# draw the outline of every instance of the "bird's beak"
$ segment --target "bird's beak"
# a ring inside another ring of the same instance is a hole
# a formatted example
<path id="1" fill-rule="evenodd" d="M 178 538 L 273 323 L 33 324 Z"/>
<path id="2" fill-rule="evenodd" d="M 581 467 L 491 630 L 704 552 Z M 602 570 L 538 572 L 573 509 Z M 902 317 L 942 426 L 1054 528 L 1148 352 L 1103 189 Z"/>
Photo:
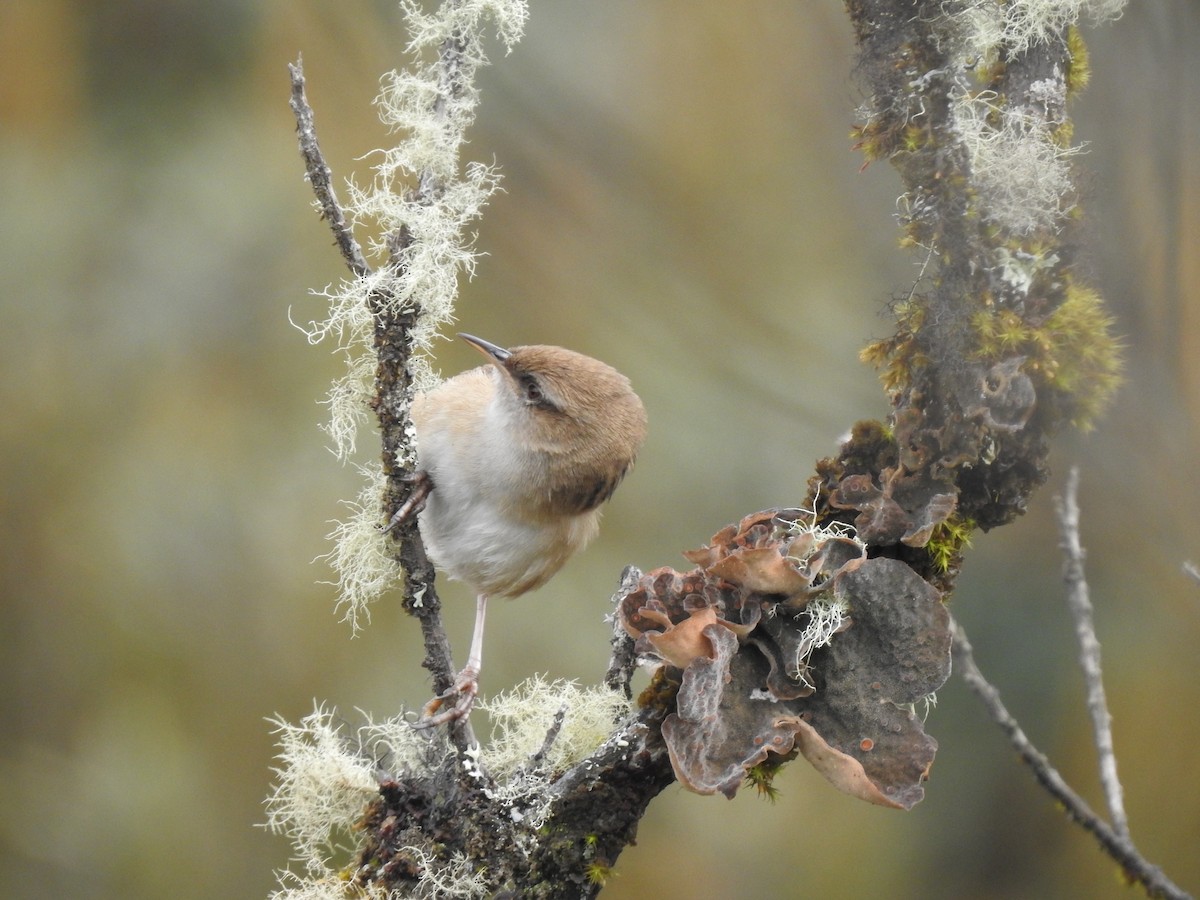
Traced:
<path id="1" fill-rule="evenodd" d="M 502 365 L 511 355 L 509 350 L 505 349 L 480 338 L 464 333 L 459 333 L 458 337 L 462 338 L 488 357 L 490 361 Z"/>

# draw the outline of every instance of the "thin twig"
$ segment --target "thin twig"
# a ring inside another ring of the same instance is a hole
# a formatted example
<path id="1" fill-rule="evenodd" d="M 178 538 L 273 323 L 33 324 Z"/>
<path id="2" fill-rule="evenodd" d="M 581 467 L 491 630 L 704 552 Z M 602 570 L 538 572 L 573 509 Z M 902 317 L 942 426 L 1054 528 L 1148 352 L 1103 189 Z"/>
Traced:
<path id="1" fill-rule="evenodd" d="M 619 623 L 619 617 L 612 613 L 613 634 L 610 640 L 611 652 L 609 665 L 603 680 L 607 687 L 622 694 L 627 700 L 632 699 L 631 681 L 637 666 L 637 659 L 633 639 L 627 634 Z M 634 566 L 626 566 L 621 575 L 620 584 L 612 602 L 618 604 L 635 589 L 642 576 L 642 571 Z"/>
<path id="2" fill-rule="evenodd" d="M 413 350 L 412 327 L 419 315 L 419 305 L 396 313 L 390 305 L 371 301 L 376 320 L 376 344 L 379 360 L 376 377 L 378 392 L 375 410 L 379 418 L 383 449 L 383 466 L 387 484 L 384 494 L 384 513 L 390 522 L 409 499 L 416 485 L 410 472 L 400 469 L 394 462 L 403 458 L 412 434 L 409 413 L 414 387 L 409 361 Z M 393 532 L 400 546 L 400 561 L 405 570 L 405 609 L 420 622 L 426 653 L 422 665 L 432 673 L 435 696 L 450 692 L 455 680 L 450 644 L 444 628 L 434 584 L 434 569 L 427 555 L 415 519 Z M 450 128 L 448 102 L 463 91 L 462 58 L 467 37 L 457 28 L 442 42 L 438 52 L 439 86 L 433 109 L 445 128 Z M 384 238 L 391 254 L 390 265 L 399 273 L 407 269 L 416 238 L 404 225 Z M 435 202 L 444 190 L 444 186 L 430 169 L 419 172 L 417 189 L 405 198 L 407 203 L 423 206 Z M 461 755 L 478 744 L 467 716 L 453 720 L 449 725 L 450 739 Z M 454 7 L 460 0 L 447 0 L 447 5 Z"/>
<path id="3" fill-rule="evenodd" d="M 568 710 L 568 705 L 564 702 L 557 711 L 547 732 L 542 745 L 531 757 L 527 767 L 530 771 L 535 771 L 540 768 L 556 742 L 563 726 Z"/>
<path id="4" fill-rule="evenodd" d="M 1182 568 L 1183 572 L 1194 580 L 1200 583 L 1200 568 L 1194 563 L 1190 561 L 1183 562 Z"/>
<path id="5" fill-rule="evenodd" d="M 1055 498 L 1062 548 L 1065 555 L 1064 577 L 1067 587 L 1067 604 L 1074 620 L 1076 633 L 1080 648 L 1080 662 L 1086 685 L 1087 705 L 1092 721 L 1095 742 L 1099 758 L 1100 779 L 1109 809 L 1112 826 L 1117 833 L 1128 838 L 1129 828 L 1123 801 L 1123 789 L 1119 780 L 1111 727 L 1111 716 L 1108 709 L 1102 677 L 1100 656 L 1101 648 L 1095 632 L 1093 610 L 1084 571 L 1085 552 L 1080 542 L 1077 497 L 1079 478 L 1078 467 L 1071 467 L 1063 496 Z"/>
<path id="6" fill-rule="evenodd" d="M 1173 900 L 1189 900 L 1190 896 L 1176 885 L 1158 868 L 1142 857 L 1128 836 L 1119 834 L 1098 816 L 1049 763 L 1047 759 L 1030 741 L 1003 703 L 998 690 L 985 679 L 975 662 L 972 647 L 965 633 L 956 621 L 952 620 L 954 666 L 970 689 L 980 698 L 992 719 L 1004 730 L 1020 757 L 1031 769 L 1035 778 L 1064 808 L 1068 817 L 1095 836 L 1103 851 L 1121 865 L 1130 880 L 1142 884 L 1150 897 L 1161 897 Z"/>
<path id="7" fill-rule="evenodd" d="M 323 156 L 316 136 L 313 111 L 306 97 L 302 60 L 299 55 L 295 64 L 289 64 L 292 92 L 290 104 L 296 119 L 299 144 L 305 163 L 306 175 L 321 207 L 322 216 L 329 224 L 341 253 L 351 271 L 360 278 L 372 273 L 350 228 L 332 185 L 332 173 Z"/>

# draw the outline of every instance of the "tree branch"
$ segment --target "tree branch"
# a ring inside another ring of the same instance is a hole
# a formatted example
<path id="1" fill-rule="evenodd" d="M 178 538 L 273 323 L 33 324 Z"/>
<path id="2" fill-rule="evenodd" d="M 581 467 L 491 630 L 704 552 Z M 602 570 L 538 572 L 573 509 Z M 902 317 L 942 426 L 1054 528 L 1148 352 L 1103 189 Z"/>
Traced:
<path id="1" fill-rule="evenodd" d="M 986 680 L 975 662 L 972 646 L 960 625 L 955 620 L 952 624 L 955 667 L 967 685 L 980 699 L 992 719 L 1007 735 L 1011 744 L 1032 772 L 1037 782 L 1061 804 L 1070 819 L 1094 835 L 1103 851 L 1121 865 L 1128 878 L 1143 885 L 1149 896 L 1185 900 L 1191 896 L 1175 885 L 1159 868 L 1142 857 L 1128 836 L 1119 833 L 1096 814 L 1082 797 L 1073 790 L 1039 750 L 1032 743 L 1003 703 L 998 690 Z"/>
<path id="2" fill-rule="evenodd" d="M 1086 685 L 1087 705 L 1092 721 L 1095 741 L 1099 757 L 1100 779 L 1109 808 L 1112 825 L 1117 834 L 1128 840 L 1129 828 L 1123 801 L 1123 791 L 1118 775 L 1109 713 L 1102 678 L 1100 658 L 1100 645 L 1095 632 L 1092 606 L 1084 573 L 1085 552 L 1080 544 L 1077 496 L 1080 470 L 1073 466 L 1069 471 L 1064 495 L 1055 502 L 1061 534 L 1061 546 L 1065 555 L 1064 578 L 1067 588 L 1067 604 L 1073 618 L 1080 647 L 1080 662 Z"/>
<path id="3" fill-rule="evenodd" d="M 296 64 L 289 64 L 292 90 L 290 104 L 296 119 L 299 145 L 305 163 L 306 175 L 320 205 L 322 218 L 327 221 L 334 235 L 335 241 L 347 265 L 353 274 L 365 278 L 371 271 L 353 234 L 332 185 L 332 173 L 324 158 L 315 132 L 314 115 L 306 96 L 302 57 L 298 56 Z"/>

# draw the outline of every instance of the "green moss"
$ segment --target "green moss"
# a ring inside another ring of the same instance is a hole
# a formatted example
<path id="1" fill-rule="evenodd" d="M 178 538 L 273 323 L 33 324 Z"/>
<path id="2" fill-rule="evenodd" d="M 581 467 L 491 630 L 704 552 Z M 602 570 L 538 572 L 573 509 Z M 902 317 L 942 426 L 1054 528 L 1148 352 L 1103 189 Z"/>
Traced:
<path id="1" fill-rule="evenodd" d="M 764 761 L 748 769 L 745 778 L 745 783 L 755 788 L 759 796 L 764 797 L 773 804 L 778 796 L 780 790 L 773 785 L 774 778 L 784 763 L 795 755 L 793 754 L 786 757 L 771 755 Z"/>
<path id="2" fill-rule="evenodd" d="M 886 424 L 877 420 L 861 420 L 853 424 L 849 440 L 844 443 L 839 458 L 843 471 L 851 474 L 864 472 L 873 473 L 895 464 L 898 450 L 893 432 Z"/>
<path id="3" fill-rule="evenodd" d="M 613 873 L 613 868 L 598 861 L 593 861 L 588 863 L 586 870 L 586 876 L 589 883 L 601 887 L 605 886 L 607 882 Z"/>
<path id="4" fill-rule="evenodd" d="M 963 552 L 970 546 L 972 536 L 977 524 L 969 518 L 953 515 L 935 527 L 926 547 L 935 570 L 944 574 L 960 563 Z"/>
<path id="5" fill-rule="evenodd" d="M 919 348 L 916 337 L 925 320 L 926 306 L 922 298 L 914 297 L 893 304 L 893 312 L 896 317 L 897 327 L 895 334 L 890 337 L 870 342 L 860 353 L 860 359 L 879 370 L 881 381 L 888 392 L 901 391 L 911 384 L 915 370 L 927 364 L 927 359 Z"/>
<path id="6" fill-rule="evenodd" d="M 1018 354 L 1026 355 L 1025 371 L 1035 380 L 1057 392 L 1072 424 L 1084 430 L 1091 428 L 1120 383 L 1122 363 L 1119 341 L 1112 335 L 1113 320 L 1105 310 L 1103 300 L 1094 289 L 1079 284 L 1068 276 L 1063 286 L 1061 304 L 1039 325 L 1034 325 L 1011 310 L 981 310 L 972 317 L 972 325 L 977 339 L 976 358 L 988 362 Z"/>
<path id="7" fill-rule="evenodd" d="M 1067 96 L 1069 100 L 1087 87 L 1091 77 L 1090 56 L 1085 42 L 1078 28 L 1072 24 L 1067 31 L 1067 46 L 1069 63 L 1066 73 Z"/>
<path id="8" fill-rule="evenodd" d="M 1044 322 L 1036 338 L 1052 348 L 1043 364 L 1043 374 L 1048 384 L 1067 396 L 1072 424 L 1085 431 L 1090 429 L 1108 404 L 1121 381 L 1123 362 L 1120 343 L 1112 334 L 1113 320 L 1106 310 L 1102 299 L 1096 291 L 1071 280 L 1067 284 L 1064 301 Z"/>
<path id="9" fill-rule="evenodd" d="M 681 673 L 665 666 L 659 668 L 652 678 L 647 686 L 639 695 L 636 702 L 637 707 L 642 709 L 653 708 L 665 714 L 673 709 L 673 705 L 681 683 Z"/>

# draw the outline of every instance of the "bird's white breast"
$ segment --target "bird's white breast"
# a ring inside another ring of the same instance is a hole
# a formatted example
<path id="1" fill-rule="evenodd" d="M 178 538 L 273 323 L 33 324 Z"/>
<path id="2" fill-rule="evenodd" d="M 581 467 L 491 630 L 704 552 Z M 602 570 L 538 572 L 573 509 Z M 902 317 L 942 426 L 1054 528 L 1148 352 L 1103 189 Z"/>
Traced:
<path id="1" fill-rule="evenodd" d="M 599 511 L 550 519 L 528 515 L 533 493 L 542 489 L 530 469 L 538 463 L 513 435 L 507 409 L 495 401 L 497 371 L 486 367 L 462 373 L 421 398 L 414 410 L 419 462 L 433 480 L 433 489 L 418 522 L 430 557 L 439 568 L 483 594 L 513 597 L 544 584 L 576 550 L 580 550 L 598 531 Z"/>

